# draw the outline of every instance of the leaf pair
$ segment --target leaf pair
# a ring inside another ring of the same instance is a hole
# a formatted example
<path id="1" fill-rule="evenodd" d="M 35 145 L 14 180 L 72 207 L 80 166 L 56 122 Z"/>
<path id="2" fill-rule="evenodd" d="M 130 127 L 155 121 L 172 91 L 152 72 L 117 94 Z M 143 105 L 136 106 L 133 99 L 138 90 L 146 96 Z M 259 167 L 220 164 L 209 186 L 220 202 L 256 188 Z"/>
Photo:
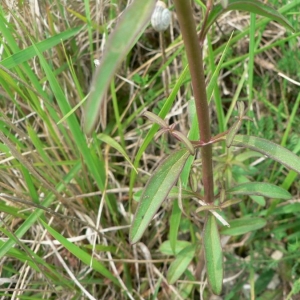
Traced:
<path id="1" fill-rule="evenodd" d="M 175 129 L 176 124 L 175 123 L 169 126 L 168 126 L 166 122 L 158 116 L 152 113 L 153 112 L 146 111 L 143 115 L 148 118 L 151 122 L 158 124 L 161 128 L 156 134 L 154 140 L 157 140 L 163 133 L 168 132 L 172 135 L 178 140 L 185 144 L 186 148 L 189 150 L 191 155 L 195 155 L 195 150 L 192 144 L 188 138 L 182 133 L 180 131 L 176 130 Z"/>

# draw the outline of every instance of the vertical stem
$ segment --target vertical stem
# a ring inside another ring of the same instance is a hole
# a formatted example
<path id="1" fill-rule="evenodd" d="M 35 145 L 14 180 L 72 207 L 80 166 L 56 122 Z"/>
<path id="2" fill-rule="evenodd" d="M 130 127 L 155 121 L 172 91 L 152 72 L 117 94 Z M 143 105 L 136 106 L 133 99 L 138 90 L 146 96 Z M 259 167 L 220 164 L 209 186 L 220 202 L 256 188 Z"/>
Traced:
<path id="1" fill-rule="evenodd" d="M 203 53 L 198 40 L 191 4 L 189 0 L 174 0 L 175 7 L 182 35 L 186 50 L 191 76 L 194 95 L 200 135 L 200 141 L 205 142 L 209 142 L 211 138 L 211 134 L 208 103 L 207 99 L 203 63 Z M 205 199 L 207 203 L 211 203 L 214 197 L 213 192 L 213 181 L 212 158 L 212 145 L 208 145 L 201 148 L 202 166 L 202 174 Z"/>

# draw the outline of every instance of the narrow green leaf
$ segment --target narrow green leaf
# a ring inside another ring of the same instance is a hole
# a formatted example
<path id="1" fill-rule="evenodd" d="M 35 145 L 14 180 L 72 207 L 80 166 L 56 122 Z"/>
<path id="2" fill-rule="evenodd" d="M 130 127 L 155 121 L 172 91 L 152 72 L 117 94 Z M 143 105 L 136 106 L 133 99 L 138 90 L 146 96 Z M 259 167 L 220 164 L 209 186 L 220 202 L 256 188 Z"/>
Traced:
<path id="1" fill-rule="evenodd" d="M 276 208 L 272 211 L 272 216 L 283 214 L 287 214 L 294 213 L 292 214 L 299 213 L 300 211 L 300 203 L 298 202 L 296 203 L 289 203 L 288 205 L 280 206 Z"/>
<path id="2" fill-rule="evenodd" d="M 265 198 L 262 196 L 253 195 L 249 195 L 252 200 L 262 206 L 265 206 L 266 202 Z M 239 175 L 237 179 L 237 184 L 241 184 L 251 182 L 247 176 L 243 175 Z M 253 151 L 246 151 L 243 153 L 247 153 L 252 152 L 250 153 L 255 153 L 259 156 L 257 157 L 261 157 L 261 154 L 257 152 Z M 238 161 L 242 161 L 241 159 L 237 159 Z M 247 157 L 247 154 L 246 156 L 243 157 Z M 252 155 L 249 156 L 252 157 Z M 240 200 L 242 200 L 241 198 Z"/>
<path id="3" fill-rule="evenodd" d="M 101 104 L 108 88 L 111 80 L 120 63 L 124 59 L 128 52 L 134 45 L 145 29 L 151 17 L 156 2 L 152 0 L 146 0 L 142 1 L 138 0 L 134 0 L 123 13 L 114 31 L 110 36 L 107 42 L 105 51 L 103 54 L 100 65 L 97 69 L 91 85 L 91 91 L 84 110 L 84 129 L 86 133 L 90 133 L 96 121 L 100 111 Z"/>
<path id="4" fill-rule="evenodd" d="M 147 227 L 163 201 L 168 195 L 172 187 L 176 182 L 185 163 L 190 154 L 188 150 L 182 149 L 173 153 L 166 158 L 155 171 L 149 180 L 146 186 L 142 195 L 133 221 L 130 232 L 130 239 L 131 243 L 136 243 L 142 236 Z"/>
<path id="5" fill-rule="evenodd" d="M 67 11 L 71 13 L 73 15 L 78 19 L 82 21 L 88 25 L 93 27 L 92 28 L 96 30 L 100 33 L 102 34 L 105 33 L 107 24 L 105 24 L 101 25 L 96 22 L 92 20 L 88 20 L 87 17 L 81 14 L 76 11 L 71 9 L 70 7 L 66 7 Z M 92 22 L 89 22 L 90 21 Z"/>
<path id="6" fill-rule="evenodd" d="M 41 219 L 40 220 L 40 221 L 50 234 L 58 241 L 68 250 L 81 261 L 85 264 L 88 265 L 92 264 L 90 265 L 93 269 L 101 274 L 106 278 L 112 281 L 115 285 L 119 286 L 119 283 L 117 279 L 102 263 L 95 259 L 93 259 L 91 255 L 80 248 L 76 245 L 69 241 L 59 233 L 52 228 L 45 222 Z"/>
<path id="7" fill-rule="evenodd" d="M 224 60 L 225 60 L 227 53 L 228 52 L 231 39 L 232 39 L 233 33 L 232 33 L 229 39 L 226 44 L 223 52 L 217 66 L 214 65 L 214 71 L 211 77 L 207 87 L 207 98 L 209 103 L 210 103 L 214 90 L 218 83 L 219 73 L 220 75 L 220 70 L 222 69 Z M 213 53 L 213 51 L 210 51 L 212 52 L 208 54 L 212 56 L 209 58 L 214 61 L 215 57 Z"/>
<path id="8" fill-rule="evenodd" d="M 240 184 L 226 191 L 231 194 L 242 195 L 256 195 L 261 196 L 278 199 L 287 200 L 292 198 L 291 194 L 289 192 L 282 188 L 278 186 L 268 183 L 253 182 L 250 182 L 246 183 Z"/>
<path id="9" fill-rule="evenodd" d="M 41 52 L 51 49 L 55 46 L 70 38 L 71 37 L 75 36 L 82 28 L 83 27 L 78 27 L 63 32 L 35 44 L 35 47 Z M 9 69 L 13 68 L 22 63 L 27 61 L 37 55 L 34 46 L 29 46 L 29 47 L 23 50 L 21 50 L 15 53 L 7 58 L 2 60 L 0 63 L 5 68 Z"/>
<path id="10" fill-rule="evenodd" d="M 230 227 L 223 227 L 221 230 L 221 234 L 224 235 L 228 235 L 233 236 L 240 235 L 256 230 L 263 228 L 266 224 L 266 222 L 264 219 L 256 217 L 254 218 L 245 217 L 243 218 L 237 219 L 230 222 Z"/>
<path id="11" fill-rule="evenodd" d="M 88 96 L 88 95 L 84 97 L 83 98 L 83 99 L 78 102 L 71 110 L 60 119 L 57 123 L 57 125 L 61 124 L 63 122 L 78 109 L 86 100 Z"/>
<path id="12" fill-rule="evenodd" d="M 6 214 L 8 214 L 15 217 L 15 218 L 26 219 L 26 215 L 24 214 L 19 213 L 19 211 L 20 209 L 16 207 L 8 205 L 5 203 L 1 201 L 0 202 L 0 211 Z"/>
<path id="13" fill-rule="evenodd" d="M 19 238 L 22 238 L 25 233 L 31 228 L 38 218 L 42 215 L 44 211 L 41 209 L 37 209 L 33 212 L 32 212 L 30 216 L 26 218 L 26 219 L 22 224 L 15 232 L 15 236 Z M 57 186 L 56 188 L 57 192 L 61 192 L 62 191 L 66 188 L 66 184 L 68 184 L 75 176 L 81 169 L 81 162 L 78 162 L 63 179 Z M 0 245 L 0 258 L 1 258 L 15 245 L 15 241 L 12 239 L 8 239 L 4 244 Z M 45 198 L 45 199 L 41 204 L 45 207 L 49 207 L 52 203 L 57 198 L 53 193 L 49 193 Z"/>
<path id="14" fill-rule="evenodd" d="M 286 28 L 294 32 L 294 28 L 286 18 L 274 9 L 266 5 L 259 1 L 255 0 L 229 0 L 228 6 L 224 9 L 221 4 L 215 5 L 210 14 L 205 28 L 206 34 L 209 29 L 222 14 L 228 11 L 237 10 L 241 11 L 245 11 L 263 16 L 275 21 L 282 25 Z"/>
<path id="15" fill-rule="evenodd" d="M 104 166 L 103 162 L 96 162 L 95 158 L 92 153 L 87 143 L 86 138 L 81 129 L 77 119 L 75 115 L 70 115 L 67 121 L 70 131 L 72 134 L 77 147 L 81 152 L 83 158 L 91 174 L 94 178 L 97 183 L 99 188 L 103 191 L 105 178 Z M 41 65 L 44 70 L 53 94 L 56 98 L 59 106 L 63 114 L 67 114 L 71 109 L 68 101 L 64 93 L 47 61 L 33 44 L 33 45 L 40 60 Z M 96 167 L 101 165 L 101 168 Z"/>
<path id="16" fill-rule="evenodd" d="M 278 162 L 282 164 L 288 168 L 293 170 L 300 174 L 300 157 L 299 157 L 287 149 L 270 141 L 260 138 L 252 136 L 241 135 L 237 135 L 234 137 L 233 146 L 239 146 L 246 147 L 261 153 Z"/>
<path id="17" fill-rule="evenodd" d="M 191 243 L 187 241 L 181 240 L 177 240 L 176 243 L 176 248 L 174 253 L 172 248 L 170 240 L 167 240 L 160 245 L 159 250 L 162 254 L 170 256 L 172 255 L 176 255 L 182 250 L 188 246 L 192 244 Z"/>
<path id="18" fill-rule="evenodd" d="M 171 264 L 167 274 L 167 279 L 170 284 L 172 284 L 176 282 L 179 278 L 185 271 L 194 257 L 196 249 L 196 245 L 190 245 L 185 248 L 181 250 L 178 254 L 176 258 Z"/>
<path id="19" fill-rule="evenodd" d="M 204 249 L 206 265 L 208 282 L 214 294 L 218 295 L 222 292 L 223 272 L 223 259 L 221 243 L 217 225 L 216 218 L 211 214 L 209 214 L 206 221 L 203 232 L 203 237 Z"/>
<path id="20" fill-rule="evenodd" d="M 138 172 L 137 170 L 131 162 L 129 157 L 128 156 L 126 152 L 122 147 L 122 146 L 117 143 L 114 139 L 109 136 L 105 134 L 101 133 L 102 134 L 97 135 L 97 138 L 106 143 L 121 153 L 124 157 L 129 163 L 135 171 L 137 174 Z"/>

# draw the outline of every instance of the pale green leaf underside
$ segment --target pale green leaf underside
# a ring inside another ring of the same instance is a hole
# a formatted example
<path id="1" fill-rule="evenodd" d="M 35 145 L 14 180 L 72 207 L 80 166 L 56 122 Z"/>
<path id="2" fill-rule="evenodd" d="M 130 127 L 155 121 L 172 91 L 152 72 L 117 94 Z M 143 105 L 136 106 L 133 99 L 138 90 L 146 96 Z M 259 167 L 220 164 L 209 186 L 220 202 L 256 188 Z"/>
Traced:
<path id="1" fill-rule="evenodd" d="M 260 138 L 252 136 L 236 135 L 232 145 L 237 146 L 241 146 L 246 147 L 261 153 L 278 162 L 282 164 L 288 168 L 293 170 L 300 174 L 300 157 L 299 157 L 287 149 L 270 141 Z"/>
<path id="2" fill-rule="evenodd" d="M 155 171 L 149 180 L 146 186 L 142 195 L 133 221 L 130 232 L 130 239 L 131 243 L 136 243 L 142 236 L 161 204 L 168 195 L 172 187 L 176 182 L 185 163 L 190 154 L 187 149 L 182 149 L 175 152 L 168 156 Z"/>
<path id="3" fill-rule="evenodd" d="M 227 190 L 227 193 L 238 195 L 255 195 L 278 199 L 287 200 L 292 198 L 291 194 L 289 192 L 282 188 L 273 184 L 256 182 L 246 182 L 248 183 L 243 183 L 236 186 Z"/>
<path id="4" fill-rule="evenodd" d="M 208 282 L 213 292 L 218 295 L 222 292 L 223 273 L 223 259 L 221 243 L 217 225 L 216 218 L 211 214 L 209 214 L 203 230 L 203 240 L 206 265 Z"/>
<path id="5" fill-rule="evenodd" d="M 266 224 L 266 222 L 264 219 L 256 217 L 254 218 L 244 217 L 246 218 L 242 218 L 234 220 L 230 222 L 229 221 L 230 227 L 223 227 L 221 231 L 222 236 L 223 235 L 228 235 L 233 236 L 240 235 L 253 231 L 263 228 Z"/>

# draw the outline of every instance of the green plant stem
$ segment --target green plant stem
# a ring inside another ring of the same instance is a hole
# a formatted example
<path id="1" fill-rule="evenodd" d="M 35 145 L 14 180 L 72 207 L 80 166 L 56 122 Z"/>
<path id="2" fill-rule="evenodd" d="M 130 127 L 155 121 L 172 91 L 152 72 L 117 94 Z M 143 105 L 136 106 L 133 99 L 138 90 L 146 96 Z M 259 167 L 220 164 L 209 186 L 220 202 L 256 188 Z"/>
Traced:
<path id="1" fill-rule="evenodd" d="M 198 39 L 190 1 L 174 0 L 175 7 L 184 43 L 189 64 L 194 95 L 200 135 L 200 141 L 206 143 L 210 141 L 211 137 L 209 114 L 203 65 L 203 54 Z M 202 166 L 202 173 L 205 201 L 210 204 L 213 200 L 213 181 L 212 158 L 212 144 L 201 148 Z"/>

